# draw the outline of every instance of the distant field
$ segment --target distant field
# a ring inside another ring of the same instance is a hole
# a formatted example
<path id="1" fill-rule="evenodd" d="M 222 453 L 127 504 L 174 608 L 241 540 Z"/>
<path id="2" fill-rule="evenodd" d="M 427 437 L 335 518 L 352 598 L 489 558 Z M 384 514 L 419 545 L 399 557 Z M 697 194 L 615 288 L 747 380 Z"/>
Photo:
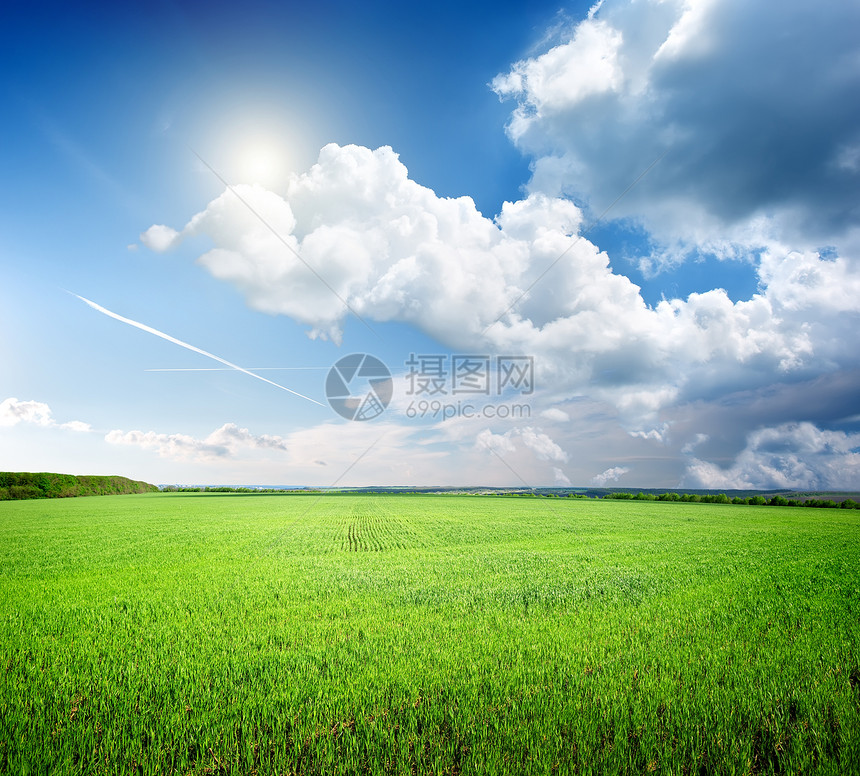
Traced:
<path id="1" fill-rule="evenodd" d="M 133 496 L 0 503 L 0 773 L 394 773 L 670 773 L 675 774 L 860 773 L 860 511 L 644 502 L 451 496 L 145 494 Z"/>

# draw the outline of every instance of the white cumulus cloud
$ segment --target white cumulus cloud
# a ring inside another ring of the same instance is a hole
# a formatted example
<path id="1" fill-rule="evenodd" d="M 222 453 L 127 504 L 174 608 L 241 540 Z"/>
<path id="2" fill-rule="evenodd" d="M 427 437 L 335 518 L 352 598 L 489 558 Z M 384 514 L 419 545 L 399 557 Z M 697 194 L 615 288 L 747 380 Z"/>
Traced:
<path id="1" fill-rule="evenodd" d="M 53 424 L 51 409 L 47 404 L 35 401 L 21 401 L 14 397 L 10 397 L 0 402 L 0 426 L 13 426 L 19 423 L 31 423 L 43 426 L 49 426 Z"/>
<path id="2" fill-rule="evenodd" d="M 147 247 L 156 252 L 163 252 L 174 246 L 178 241 L 180 236 L 177 231 L 169 227 L 162 225 L 153 225 L 140 235 L 141 242 Z M 136 249 L 137 245 L 131 246 L 130 244 L 129 249 Z"/>
<path id="3" fill-rule="evenodd" d="M 601 487 L 610 482 L 615 482 L 630 471 L 629 467 L 612 467 L 593 477 L 591 481 L 591 484 Z"/>
<path id="4" fill-rule="evenodd" d="M 507 131 L 521 149 L 535 158 L 531 191 L 574 193 L 587 199 L 598 213 L 616 198 L 650 162 L 666 155 L 644 180 L 616 205 L 611 216 L 637 219 L 676 260 L 684 251 L 702 249 L 721 255 L 747 251 L 776 234 L 788 234 L 809 249 L 824 240 L 836 245 L 860 226 L 858 209 L 844 206 L 858 186 L 858 167 L 853 163 L 860 127 L 856 97 L 860 84 L 860 60 L 855 31 L 860 25 L 860 5 L 841 2 L 815 5 L 793 0 L 774 6 L 737 0 L 623 0 L 606 5 L 569 29 L 549 50 L 516 63 L 492 83 L 499 97 L 517 102 Z"/>
<path id="5" fill-rule="evenodd" d="M 87 423 L 75 420 L 60 424 L 54 420 L 52 411 L 48 404 L 32 400 L 19 400 L 13 396 L 0 402 L 0 426 L 10 427 L 22 423 L 45 427 L 55 427 L 76 432 L 88 432 L 92 430 L 91 426 Z"/>
<path id="6" fill-rule="evenodd" d="M 475 444 L 476 448 L 490 450 L 499 454 L 512 453 L 517 449 L 514 440 L 519 440 L 523 446 L 534 453 L 540 460 L 566 462 L 569 456 L 546 434 L 531 427 L 510 429 L 502 434 L 493 433 L 490 429 L 484 429 L 477 434 Z"/>
<path id="7" fill-rule="evenodd" d="M 230 457 L 256 450 L 272 450 L 287 451 L 285 439 L 270 435 L 255 436 L 248 429 L 242 428 L 233 423 L 226 423 L 203 439 L 180 433 L 167 433 L 113 430 L 104 437 L 108 444 L 131 446 L 153 451 L 161 457 L 177 460 L 190 460 L 207 461 Z"/>
<path id="8" fill-rule="evenodd" d="M 622 43 L 622 36 L 620 32 L 602 21 L 589 18 L 575 27 L 571 41 L 555 47 L 537 58 L 517 62 L 508 74 L 497 76 L 491 85 L 501 95 L 528 95 L 527 101 L 519 108 L 511 126 L 511 133 L 516 137 L 527 128 L 531 120 L 602 93 L 617 91 L 622 85 L 624 76 L 618 56 Z"/>
<path id="9" fill-rule="evenodd" d="M 781 488 L 823 490 L 834 489 L 860 490 L 860 433 L 849 434 L 841 431 L 823 430 L 811 423 L 801 422 L 760 429 L 749 434 L 746 446 L 727 468 L 693 457 L 689 462 L 683 483 L 685 487 L 740 489 L 762 489 Z"/>
<path id="10" fill-rule="evenodd" d="M 847 264 L 807 252 L 789 260 L 796 268 L 779 270 L 780 256 L 796 255 L 776 244 L 767 256 L 774 287 L 735 303 L 721 288 L 648 307 L 635 284 L 610 268 L 608 256 L 576 233 L 582 226 L 582 213 L 572 202 L 539 194 L 505 205 L 495 220 L 480 215 L 470 198 L 444 199 L 409 179 L 407 170 L 391 149 L 328 145 L 308 173 L 293 178 L 285 199 L 254 185 L 236 187 L 243 200 L 277 229 L 277 237 L 229 189 L 189 221 L 178 235 L 207 233 L 216 245 L 198 261 L 216 277 L 237 287 L 254 309 L 287 315 L 311 327 L 311 334 L 339 340 L 347 310 L 341 299 L 366 319 L 410 323 L 451 348 L 534 355 L 537 380 L 566 396 L 584 391 L 614 404 L 635 428 L 653 420 L 660 409 L 696 395 L 715 372 L 730 376 L 738 388 L 764 384 L 774 372 L 790 373 L 857 363 L 854 352 L 835 349 L 836 330 L 852 325 L 860 305 L 860 296 L 851 293 L 859 279 Z M 841 286 L 836 305 L 800 305 L 804 292 L 816 281 L 816 295 Z M 540 274 L 563 254 L 546 278 Z"/>

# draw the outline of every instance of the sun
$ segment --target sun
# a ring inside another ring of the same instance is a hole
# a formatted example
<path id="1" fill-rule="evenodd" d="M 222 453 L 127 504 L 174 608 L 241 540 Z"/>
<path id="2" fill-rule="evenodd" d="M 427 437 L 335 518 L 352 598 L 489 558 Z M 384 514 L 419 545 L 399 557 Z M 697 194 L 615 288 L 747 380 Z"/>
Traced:
<path id="1" fill-rule="evenodd" d="M 259 184 L 265 187 L 279 187 L 288 179 L 289 167 L 286 151 L 282 144 L 272 138 L 258 135 L 245 138 L 238 142 L 232 154 L 231 173 L 235 183 Z"/>
<path id="2" fill-rule="evenodd" d="M 312 120 L 296 105 L 286 106 L 277 94 L 268 94 L 248 88 L 247 84 L 219 85 L 217 97 L 196 112 L 188 128 L 188 143 L 205 162 L 198 171 L 211 177 L 212 169 L 229 184 L 256 184 L 282 195 L 288 189 L 292 177 L 315 161 L 319 147 Z"/>

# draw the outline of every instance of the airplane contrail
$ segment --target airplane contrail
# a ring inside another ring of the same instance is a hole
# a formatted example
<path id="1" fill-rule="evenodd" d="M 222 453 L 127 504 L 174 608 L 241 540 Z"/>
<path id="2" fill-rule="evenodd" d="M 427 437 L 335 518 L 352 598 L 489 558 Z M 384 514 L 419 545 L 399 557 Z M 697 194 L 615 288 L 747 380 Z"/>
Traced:
<path id="1" fill-rule="evenodd" d="M 250 367 L 249 370 L 254 372 L 265 371 L 312 371 L 329 370 L 331 367 L 323 366 L 301 366 L 299 367 Z M 143 370 L 149 372 L 192 372 L 215 371 L 232 371 L 231 369 L 222 367 L 204 368 L 189 368 L 183 367 L 181 368 L 150 368 Z"/>
<path id="2" fill-rule="evenodd" d="M 105 308 L 98 304 L 73 292 L 68 292 L 95 310 L 107 316 L 173 343 L 191 351 L 207 357 L 235 370 L 318 405 L 324 407 L 322 403 L 312 398 L 290 389 L 207 351 L 185 342 L 144 324 L 122 316 Z"/>

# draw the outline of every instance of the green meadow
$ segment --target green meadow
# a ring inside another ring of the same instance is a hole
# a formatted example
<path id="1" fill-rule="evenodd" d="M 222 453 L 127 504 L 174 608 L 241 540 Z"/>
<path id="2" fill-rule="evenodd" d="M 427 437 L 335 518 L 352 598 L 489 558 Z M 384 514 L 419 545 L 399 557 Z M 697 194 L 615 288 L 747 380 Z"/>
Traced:
<path id="1" fill-rule="evenodd" d="M 149 494 L 0 503 L 0 773 L 207 774 L 615 774 L 860 773 L 860 511 L 629 501 L 459 496 Z"/>

